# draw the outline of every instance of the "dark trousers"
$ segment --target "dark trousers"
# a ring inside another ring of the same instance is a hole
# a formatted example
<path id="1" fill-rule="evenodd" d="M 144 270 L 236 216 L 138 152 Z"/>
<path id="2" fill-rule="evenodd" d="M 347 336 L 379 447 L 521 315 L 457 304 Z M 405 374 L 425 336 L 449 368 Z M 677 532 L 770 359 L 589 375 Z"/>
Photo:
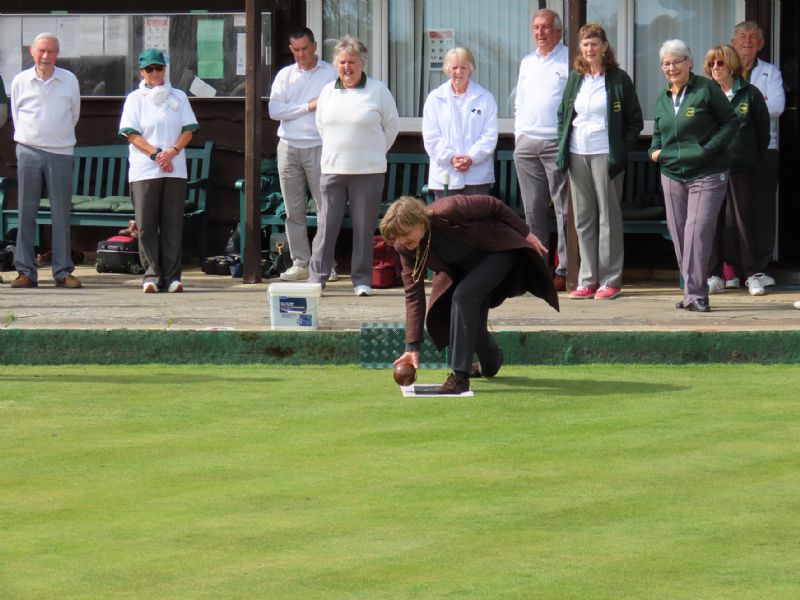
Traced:
<path id="1" fill-rule="evenodd" d="M 779 172 L 779 157 L 778 150 L 767 150 L 758 163 L 754 172 L 754 186 L 758 193 L 757 207 L 754 211 L 754 219 L 753 224 L 756 261 L 755 272 L 765 272 L 773 257 L 775 241 L 776 217 L 776 195 Z"/>
<path id="2" fill-rule="evenodd" d="M 183 219 L 187 180 L 179 178 L 163 177 L 147 180 L 132 182 L 130 186 L 136 221 L 139 232 L 140 259 L 145 270 L 143 282 L 151 281 L 162 287 L 168 285 L 173 281 L 179 281 L 181 277 L 182 255 L 182 237 Z"/>
<path id="3" fill-rule="evenodd" d="M 759 272 L 756 250 L 757 244 L 755 226 L 757 209 L 756 205 L 757 191 L 754 185 L 755 181 L 753 172 L 731 172 L 729 180 L 724 208 L 720 214 L 715 243 L 713 250 L 711 274 L 722 276 L 723 261 L 728 263 L 734 270 L 737 277 L 744 279 Z"/>
<path id="4" fill-rule="evenodd" d="M 453 371 L 469 372 L 473 361 L 473 357 L 476 353 L 485 373 L 496 371 L 492 366 L 499 358 L 499 347 L 487 328 L 489 305 L 489 295 L 507 276 L 513 267 L 517 257 L 517 251 L 491 253 L 481 257 L 477 263 L 455 282 L 451 304 L 450 331 L 451 367 Z"/>

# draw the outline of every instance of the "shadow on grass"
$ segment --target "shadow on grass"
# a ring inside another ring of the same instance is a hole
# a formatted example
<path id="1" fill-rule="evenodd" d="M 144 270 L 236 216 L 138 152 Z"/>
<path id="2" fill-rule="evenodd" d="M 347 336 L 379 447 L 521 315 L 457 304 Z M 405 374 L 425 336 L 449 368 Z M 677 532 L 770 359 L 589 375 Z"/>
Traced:
<path id="1" fill-rule="evenodd" d="M 502 376 L 492 379 L 481 379 L 473 380 L 473 388 L 477 382 L 480 395 L 499 394 L 506 394 L 510 392 L 539 391 L 550 391 L 562 396 L 586 397 L 612 395 L 646 395 L 687 390 L 689 386 L 682 386 L 666 383 L 631 382 L 618 380 L 610 381 L 601 381 L 585 379 L 548 379 L 520 376 Z"/>

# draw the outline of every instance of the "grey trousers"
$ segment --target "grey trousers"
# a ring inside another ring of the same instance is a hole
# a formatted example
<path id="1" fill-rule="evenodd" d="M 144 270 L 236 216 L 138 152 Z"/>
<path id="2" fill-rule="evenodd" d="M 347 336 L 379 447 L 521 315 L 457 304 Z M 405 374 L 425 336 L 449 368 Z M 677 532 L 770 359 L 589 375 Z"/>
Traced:
<path id="1" fill-rule="evenodd" d="M 18 211 L 20 222 L 17 235 L 15 269 L 20 273 L 27 275 L 34 281 L 39 281 L 34 247 L 36 219 L 43 190 L 42 182 L 46 184 L 52 217 L 52 272 L 54 280 L 61 281 L 74 271 L 74 265 L 71 259 L 70 225 L 69 218 L 71 209 L 73 156 L 51 153 L 20 144 L 16 144 L 18 187 Z"/>
<path id="2" fill-rule="evenodd" d="M 624 241 L 621 202 L 623 189 L 624 171 L 612 179 L 608 178 L 608 154 L 580 155 L 570 154 L 568 171 L 570 188 L 572 196 L 580 254 L 579 285 L 590 287 L 604 286 L 621 287 L 624 258 Z"/>
<path id="3" fill-rule="evenodd" d="M 491 190 L 491 184 L 487 183 L 488 184 L 465 185 L 464 188 L 458 189 L 449 189 L 446 195 L 444 190 L 433 190 L 434 196 L 437 200 L 446 196 L 447 195 L 489 195 Z"/>
<path id="4" fill-rule="evenodd" d="M 187 180 L 179 178 L 163 177 L 130 183 L 131 193 L 139 235 L 140 260 L 145 270 L 143 282 L 151 281 L 160 287 L 166 287 L 173 281 L 181 280 L 182 256 L 182 237 L 183 219 Z"/>
<path id="5" fill-rule="evenodd" d="M 756 261 L 755 272 L 765 272 L 773 257 L 775 241 L 776 215 L 776 195 L 779 173 L 779 155 L 778 150 L 771 149 L 766 151 L 754 170 L 755 184 L 759 200 L 755 211 L 753 224 Z"/>
<path id="6" fill-rule="evenodd" d="M 507 276 L 513 267 L 518 255 L 515 250 L 487 254 L 459 280 L 455 282 L 451 303 L 450 332 L 451 366 L 453 371 L 469 372 L 473 361 L 473 356 L 477 354 L 481 366 L 488 372 L 496 371 L 495 367 L 499 358 L 499 347 L 487 328 L 489 305 L 489 295 Z"/>
<path id="7" fill-rule="evenodd" d="M 326 283 L 334 265 L 336 242 L 349 204 L 349 212 L 353 225 L 353 244 L 351 264 L 351 276 L 353 286 L 363 285 L 371 286 L 372 278 L 373 238 L 377 223 L 384 184 L 384 173 L 354 175 L 322 174 L 320 179 L 321 199 L 318 216 L 318 227 L 312 245 L 309 282 Z"/>
<path id="8" fill-rule="evenodd" d="M 664 193 L 668 228 L 672 238 L 677 261 L 684 280 L 684 290 L 683 303 L 687 305 L 697 299 L 708 300 L 708 289 L 707 280 L 711 270 L 712 250 L 714 243 L 719 214 L 725 198 L 728 180 L 728 171 L 686 181 L 676 181 L 662 174 L 661 181 Z"/>
<path id="9" fill-rule="evenodd" d="M 306 223 L 307 209 L 307 189 L 311 192 L 318 214 L 320 209 L 320 171 L 321 145 L 310 148 L 295 148 L 280 140 L 277 150 L 278 170 L 281 190 L 287 215 L 285 226 L 291 256 L 295 266 L 307 267 L 310 260 L 311 252 Z"/>
<path id="10" fill-rule="evenodd" d="M 557 140 L 535 140 L 523 135 L 517 138 L 514 153 L 514 160 L 527 223 L 533 234 L 549 249 L 549 238 L 548 210 L 552 201 L 555 212 L 557 228 L 557 248 L 558 266 L 555 272 L 565 276 L 567 268 L 567 227 L 568 203 L 566 181 L 566 176 L 555 164 L 558 154 Z"/>

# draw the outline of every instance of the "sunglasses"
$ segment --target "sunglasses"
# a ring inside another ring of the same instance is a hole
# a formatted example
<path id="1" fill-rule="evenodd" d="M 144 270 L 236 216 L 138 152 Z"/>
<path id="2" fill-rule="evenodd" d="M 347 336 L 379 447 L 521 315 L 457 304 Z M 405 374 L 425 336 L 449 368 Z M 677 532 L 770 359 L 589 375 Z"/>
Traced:
<path id="1" fill-rule="evenodd" d="M 164 70 L 164 66 L 162 65 L 151 65 L 141 69 L 147 73 L 152 73 L 153 71 L 160 72 Z"/>
<path id="2" fill-rule="evenodd" d="M 708 62 L 708 68 L 710 69 L 716 67 L 722 67 L 726 66 L 726 63 L 722 60 L 713 60 Z"/>

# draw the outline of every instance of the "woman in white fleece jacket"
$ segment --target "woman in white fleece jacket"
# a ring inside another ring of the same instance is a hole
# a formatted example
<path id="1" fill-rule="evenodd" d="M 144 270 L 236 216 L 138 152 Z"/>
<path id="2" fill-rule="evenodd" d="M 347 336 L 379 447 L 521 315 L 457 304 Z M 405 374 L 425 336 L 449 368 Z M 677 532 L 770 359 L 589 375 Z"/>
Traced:
<path id="1" fill-rule="evenodd" d="M 425 148 L 430 158 L 430 167 L 428 185 L 437 199 L 445 195 L 444 188 L 449 188 L 449 192 L 465 195 L 489 195 L 491 186 L 494 181 L 494 152 L 498 138 L 498 111 L 496 101 L 490 92 L 470 79 L 475 69 L 474 57 L 467 48 L 457 47 L 448 51 L 444 57 L 443 70 L 451 79 L 431 91 L 427 98 L 423 109 L 422 132 Z"/>
<path id="2" fill-rule="evenodd" d="M 347 207 L 353 224 L 353 250 L 351 262 L 351 277 L 356 296 L 372 296 L 372 244 L 379 214 L 387 166 L 386 154 L 396 139 L 399 128 L 399 117 L 395 102 L 388 89 L 382 82 L 368 77 L 364 72 L 367 50 L 364 44 L 357 39 L 348 36 L 341 39 L 334 49 L 333 63 L 339 75 L 338 79 L 326 85 L 320 94 L 316 114 L 316 123 L 322 139 L 321 174 L 321 203 L 318 216 L 318 228 L 312 246 L 309 281 L 325 284 L 334 264 L 335 245 Z"/>

